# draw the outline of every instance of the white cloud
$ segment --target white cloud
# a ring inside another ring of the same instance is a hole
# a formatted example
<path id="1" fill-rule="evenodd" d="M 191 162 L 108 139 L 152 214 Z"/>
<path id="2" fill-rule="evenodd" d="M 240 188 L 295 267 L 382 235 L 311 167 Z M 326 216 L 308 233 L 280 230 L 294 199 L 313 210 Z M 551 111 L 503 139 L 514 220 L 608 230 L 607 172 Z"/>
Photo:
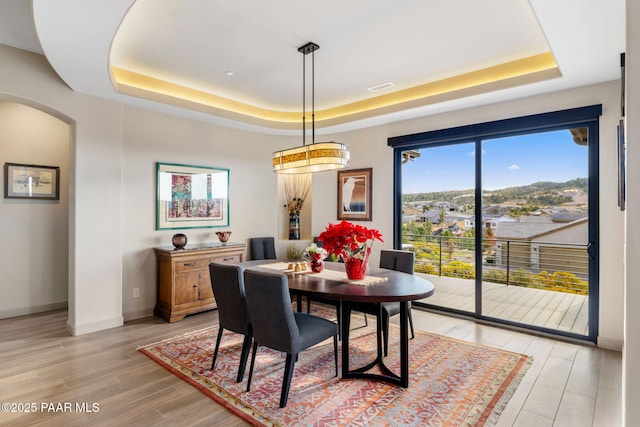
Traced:
<path id="1" fill-rule="evenodd" d="M 508 167 L 508 169 L 514 171 L 512 170 L 517 170 L 521 168 L 516 164 L 512 164 L 512 165 Z"/>

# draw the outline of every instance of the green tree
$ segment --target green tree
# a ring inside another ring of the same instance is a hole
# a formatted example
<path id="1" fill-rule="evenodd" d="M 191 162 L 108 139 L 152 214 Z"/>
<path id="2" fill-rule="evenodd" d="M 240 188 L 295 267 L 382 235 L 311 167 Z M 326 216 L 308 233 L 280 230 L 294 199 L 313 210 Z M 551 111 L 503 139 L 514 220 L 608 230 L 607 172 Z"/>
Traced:
<path id="1" fill-rule="evenodd" d="M 420 230 L 423 235 L 432 235 L 433 231 L 433 225 L 430 220 L 426 220 L 420 227 Z"/>
<path id="2" fill-rule="evenodd" d="M 472 251 L 475 249 L 475 230 L 473 227 L 472 229 L 466 230 L 462 233 L 462 238 L 458 240 L 458 246 L 462 249 L 466 249 Z"/>
<path id="3" fill-rule="evenodd" d="M 447 254 L 448 259 L 451 259 L 454 251 L 455 251 L 456 245 L 453 237 L 453 233 L 449 230 L 446 230 L 441 233 L 442 238 L 443 236 L 444 238 L 444 244 L 445 250 Z"/>

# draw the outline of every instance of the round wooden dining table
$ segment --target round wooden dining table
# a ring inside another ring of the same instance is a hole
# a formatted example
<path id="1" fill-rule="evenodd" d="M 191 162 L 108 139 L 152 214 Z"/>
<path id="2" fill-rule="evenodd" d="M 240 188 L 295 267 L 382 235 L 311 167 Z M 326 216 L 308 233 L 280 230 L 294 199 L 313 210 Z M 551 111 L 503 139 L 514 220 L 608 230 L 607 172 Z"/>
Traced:
<path id="1" fill-rule="evenodd" d="M 365 280 L 361 281 L 350 280 L 339 273 L 344 272 L 344 263 L 325 263 L 325 272 L 313 273 L 306 271 L 297 272 L 285 270 L 281 272 L 287 275 L 289 288 L 292 294 L 318 300 L 339 301 L 341 306 L 339 310 L 342 330 L 342 378 L 362 378 L 386 381 L 407 388 L 409 384 L 409 344 L 408 323 L 409 301 L 426 298 L 433 295 L 435 288 L 431 282 L 417 275 L 381 268 L 369 267 Z M 382 337 L 382 312 L 378 312 L 376 329 L 377 341 L 377 354 L 375 360 L 365 366 L 351 370 L 349 366 L 349 336 L 351 312 L 350 304 L 356 302 L 378 303 L 385 302 L 398 302 L 400 306 L 400 374 L 393 373 L 384 363 Z M 260 260 L 240 263 L 243 267 L 263 269 L 272 272 L 278 263 L 274 260 Z M 383 374 L 367 372 L 377 365 Z"/>

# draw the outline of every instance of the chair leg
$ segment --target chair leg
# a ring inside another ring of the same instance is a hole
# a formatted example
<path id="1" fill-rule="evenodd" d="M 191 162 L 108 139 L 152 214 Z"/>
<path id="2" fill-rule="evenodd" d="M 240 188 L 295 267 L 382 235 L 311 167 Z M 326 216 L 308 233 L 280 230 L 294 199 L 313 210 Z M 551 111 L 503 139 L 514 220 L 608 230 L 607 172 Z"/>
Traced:
<path id="1" fill-rule="evenodd" d="M 254 340 L 253 350 L 250 367 L 248 382 L 246 391 L 249 392 L 253 373 L 256 355 L 258 347 L 258 343 Z"/>
<path id="2" fill-rule="evenodd" d="M 215 365 L 219 348 L 220 343 L 224 328 L 220 327 L 217 336 L 217 338 L 212 361 L 211 370 L 213 370 Z"/>
<path id="3" fill-rule="evenodd" d="M 334 343 L 334 353 L 335 373 L 336 378 L 338 375 L 338 342 L 337 335 L 334 335 L 333 339 Z"/>
<path id="4" fill-rule="evenodd" d="M 408 317 L 410 326 L 411 334 L 411 339 L 413 339 L 415 338 L 413 322 L 410 305 L 409 304 Z"/>
<path id="5" fill-rule="evenodd" d="M 295 363 L 297 359 L 297 354 L 289 354 L 288 352 L 286 359 L 285 370 L 283 380 L 280 402 L 280 408 L 284 408 L 287 403 L 290 386 L 294 368 Z"/>
<path id="6" fill-rule="evenodd" d="M 384 356 L 388 356 L 388 351 L 389 331 L 389 318 L 387 314 L 386 316 L 386 312 L 381 313 L 381 314 L 383 338 L 384 348 Z"/>
<path id="7" fill-rule="evenodd" d="M 240 362 L 236 382 L 242 382 L 249 353 L 251 345 L 252 335 L 248 334 L 244 336 L 243 346 L 242 346 Z"/>
<path id="8" fill-rule="evenodd" d="M 364 315 L 365 326 L 368 326 L 368 322 L 367 315 L 366 313 L 363 313 Z"/>
<path id="9" fill-rule="evenodd" d="M 342 336 L 341 320 L 342 316 L 342 302 L 338 302 L 336 306 L 337 321 L 338 329 L 338 339 L 341 340 Z"/>

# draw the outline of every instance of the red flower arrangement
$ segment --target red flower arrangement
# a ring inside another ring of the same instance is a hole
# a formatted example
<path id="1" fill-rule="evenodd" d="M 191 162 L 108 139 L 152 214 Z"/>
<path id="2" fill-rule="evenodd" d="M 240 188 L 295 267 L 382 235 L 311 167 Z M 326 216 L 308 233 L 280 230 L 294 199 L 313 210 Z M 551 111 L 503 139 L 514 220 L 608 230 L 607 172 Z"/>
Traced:
<path id="1" fill-rule="evenodd" d="M 343 258 L 348 277 L 352 279 L 361 279 L 365 276 L 366 267 L 371 250 L 372 245 L 375 240 L 383 241 L 381 233 L 377 230 L 354 224 L 343 219 L 339 224 L 329 224 L 325 230 L 319 235 L 318 239 L 323 242 L 324 248 L 328 253 Z"/>

